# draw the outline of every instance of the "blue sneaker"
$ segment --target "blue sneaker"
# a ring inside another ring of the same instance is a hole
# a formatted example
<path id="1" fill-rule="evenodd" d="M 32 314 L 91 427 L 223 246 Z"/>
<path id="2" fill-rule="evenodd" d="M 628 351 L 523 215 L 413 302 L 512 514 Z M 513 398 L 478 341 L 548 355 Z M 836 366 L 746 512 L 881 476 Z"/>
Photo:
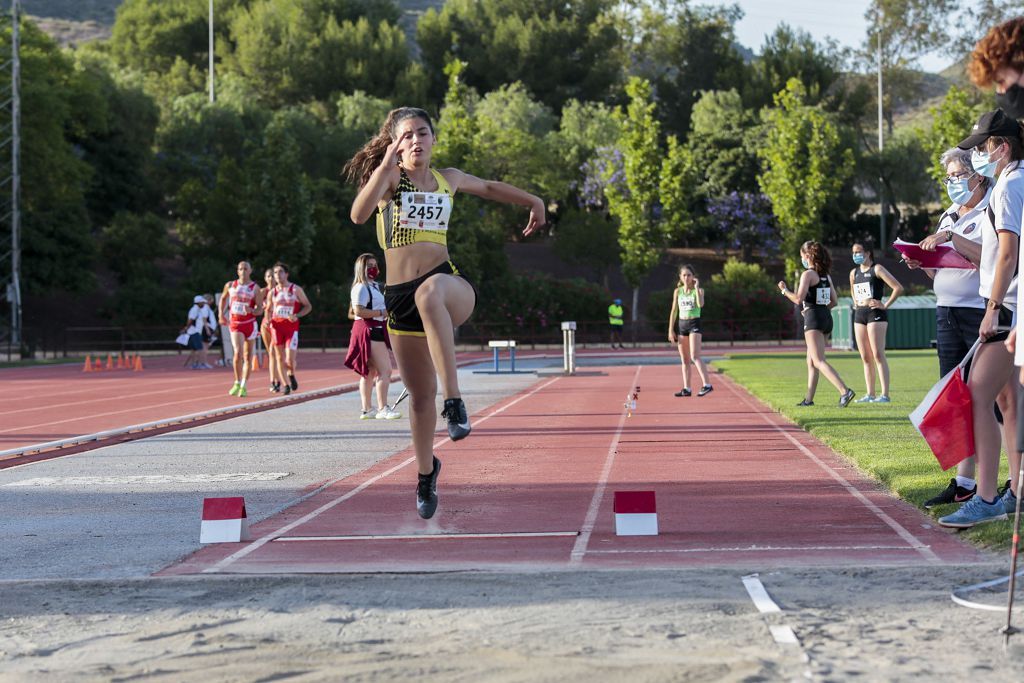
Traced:
<path id="1" fill-rule="evenodd" d="M 889 396 L 885 395 L 881 395 L 875 398 L 874 398 L 872 402 L 877 403 L 890 403 L 891 401 Z"/>
<path id="2" fill-rule="evenodd" d="M 999 498 L 992 504 L 983 501 L 980 495 L 976 495 L 965 503 L 955 512 L 947 516 L 938 519 L 938 524 L 945 527 L 966 529 L 985 522 L 1000 520 L 1006 520 L 1007 516 L 1002 502 Z"/>

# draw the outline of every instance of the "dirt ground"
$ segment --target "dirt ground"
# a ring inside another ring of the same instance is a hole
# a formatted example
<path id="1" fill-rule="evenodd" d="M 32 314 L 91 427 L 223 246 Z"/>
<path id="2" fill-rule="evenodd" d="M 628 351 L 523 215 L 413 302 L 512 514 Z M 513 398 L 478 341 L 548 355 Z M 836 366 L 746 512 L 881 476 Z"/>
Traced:
<path id="1" fill-rule="evenodd" d="M 387 681 L 417 679 L 460 681 L 756 681 L 914 681 L 983 676 L 1012 681 L 1024 667 L 1024 635 L 1016 637 L 1005 651 L 999 630 L 1006 614 L 960 608 L 949 599 L 951 589 L 999 576 L 1006 568 L 994 562 L 991 566 L 781 570 L 761 574 L 760 579 L 782 613 L 759 614 L 743 586 L 740 572 L 729 570 L 572 572 L 503 574 L 485 573 L 399 574 L 268 577 L 211 576 L 198 578 L 97 581 L 6 582 L 0 585 L 0 681 L 62 680 L 81 681 Z M 797 645 L 776 644 L 769 627 L 789 625 L 798 637 Z M 1004 599 L 992 594 L 985 599 L 998 605 Z M 1024 605 L 1016 622 L 1024 624 Z"/>

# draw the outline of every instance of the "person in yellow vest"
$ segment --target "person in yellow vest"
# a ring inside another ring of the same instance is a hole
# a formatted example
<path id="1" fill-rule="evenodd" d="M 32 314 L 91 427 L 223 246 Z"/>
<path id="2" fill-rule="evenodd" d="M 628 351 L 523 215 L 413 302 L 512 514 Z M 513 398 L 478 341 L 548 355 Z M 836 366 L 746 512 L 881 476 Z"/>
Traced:
<path id="1" fill-rule="evenodd" d="M 624 310 L 622 306 L 622 302 L 620 298 L 615 298 L 612 303 L 608 308 L 610 331 L 611 349 L 616 348 L 616 341 L 619 349 L 624 349 L 622 342 L 622 332 L 624 324 Z"/>

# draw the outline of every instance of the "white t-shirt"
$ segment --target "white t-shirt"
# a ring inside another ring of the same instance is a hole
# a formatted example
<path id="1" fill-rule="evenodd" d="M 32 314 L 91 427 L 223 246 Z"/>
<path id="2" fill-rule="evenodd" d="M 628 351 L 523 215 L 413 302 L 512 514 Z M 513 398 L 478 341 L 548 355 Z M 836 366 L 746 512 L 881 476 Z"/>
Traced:
<path id="1" fill-rule="evenodd" d="M 384 298 L 376 282 L 368 282 L 354 285 L 351 290 L 350 297 L 352 306 L 359 305 L 370 310 L 376 310 L 381 311 L 385 310 L 385 305 Z M 384 321 L 387 316 L 379 316 L 372 319 L 379 321 Z"/>
<path id="2" fill-rule="evenodd" d="M 938 306 L 975 308 L 982 309 L 985 305 L 982 297 L 979 293 L 980 285 L 980 277 L 978 269 L 946 268 L 935 269 L 933 287 Z M 982 245 L 984 228 L 991 231 L 986 214 L 992 191 L 991 187 L 975 207 L 967 209 L 955 204 L 950 206 L 943 215 L 938 226 L 938 230 L 950 230 L 964 239 Z"/>
<path id="3" fill-rule="evenodd" d="M 209 305 L 201 306 L 197 304 L 193 304 L 188 313 L 188 319 L 192 322 L 187 331 L 189 335 L 203 332 L 204 322 L 211 330 L 211 332 L 216 332 L 218 325 L 218 321 L 212 309 Z"/>
<path id="4" fill-rule="evenodd" d="M 997 180 L 991 196 L 990 207 L 994 213 L 995 229 L 986 223 L 983 233 L 982 254 L 980 272 L 980 286 L 979 293 L 986 298 L 990 298 L 998 251 L 998 241 L 997 232 L 1009 231 L 1020 237 L 1022 224 L 1024 220 L 1024 170 L 1017 166 L 1004 169 Z M 1017 277 L 1014 276 L 1003 298 L 1003 306 L 1016 311 L 1018 301 L 1017 288 Z"/>

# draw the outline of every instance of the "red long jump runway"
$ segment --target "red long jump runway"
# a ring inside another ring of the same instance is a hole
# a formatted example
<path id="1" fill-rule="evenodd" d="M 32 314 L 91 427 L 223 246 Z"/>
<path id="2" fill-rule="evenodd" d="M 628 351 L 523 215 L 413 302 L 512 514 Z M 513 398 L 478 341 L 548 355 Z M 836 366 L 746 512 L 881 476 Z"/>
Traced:
<path id="1" fill-rule="evenodd" d="M 678 369 L 633 367 L 606 368 L 603 375 L 542 380 L 525 392 L 475 416 L 473 436 L 454 445 L 442 439 L 435 448 L 443 463 L 439 484 L 440 506 L 434 520 L 419 520 L 414 505 L 415 470 L 410 450 L 403 451 L 359 474 L 333 483 L 315 496 L 254 526 L 252 542 L 209 546 L 158 573 L 162 575 L 205 573 L 298 573 L 636 567 L 921 564 L 982 561 L 984 555 L 931 525 L 919 511 L 881 492 L 820 443 L 762 405 L 724 376 L 715 376 L 716 391 L 703 398 L 677 399 L 671 395 L 678 385 Z M 655 490 L 657 495 L 660 536 L 615 537 L 611 494 L 617 490 Z M 635 384 L 641 387 L 638 410 L 628 418 L 622 402 Z"/>

